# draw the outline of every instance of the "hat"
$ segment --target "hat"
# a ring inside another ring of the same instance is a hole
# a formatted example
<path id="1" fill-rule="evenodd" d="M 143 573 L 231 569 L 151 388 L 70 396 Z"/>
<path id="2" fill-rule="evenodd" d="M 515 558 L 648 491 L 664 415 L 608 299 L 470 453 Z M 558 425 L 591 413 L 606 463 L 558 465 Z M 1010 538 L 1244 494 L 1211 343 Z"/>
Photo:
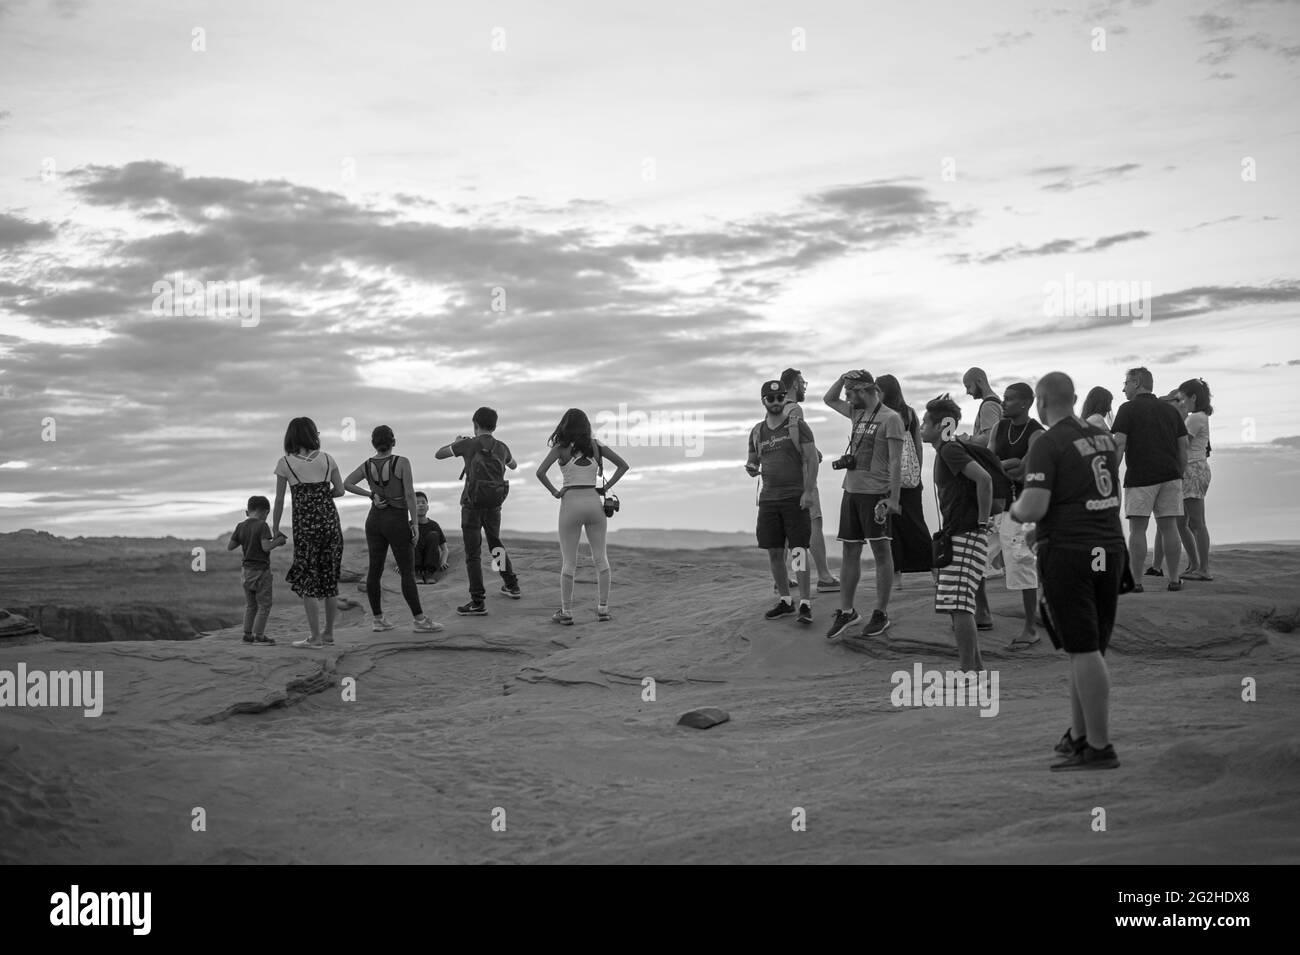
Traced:
<path id="1" fill-rule="evenodd" d="M 784 398 L 787 391 L 786 387 L 778 380 L 770 380 L 763 384 L 761 391 L 761 398 L 774 397 L 779 397 Z"/>
<path id="2" fill-rule="evenodd" d="M 869 371 L 860 369 L 845 373 L 844 377 L 848 388 L 865 388 L 871 390 L 879 390 L 872 375 Z"/>

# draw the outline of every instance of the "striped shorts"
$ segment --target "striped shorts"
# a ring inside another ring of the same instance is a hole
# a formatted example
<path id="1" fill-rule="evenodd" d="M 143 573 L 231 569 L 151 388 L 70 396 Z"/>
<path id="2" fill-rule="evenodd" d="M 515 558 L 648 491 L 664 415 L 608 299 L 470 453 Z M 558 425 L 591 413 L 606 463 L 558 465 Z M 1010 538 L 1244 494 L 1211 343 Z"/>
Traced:
<path id="1" fill-rule="evenodd" d="M 968 612 L 974 614 L 976 609 L 976 592 L 984 572 L 987 556 L 988 545 L 985 533 L 977 530 L 952 536 L 953 560 L 948 566 L 940 568 L 935 601 L 935 613 Z"/>

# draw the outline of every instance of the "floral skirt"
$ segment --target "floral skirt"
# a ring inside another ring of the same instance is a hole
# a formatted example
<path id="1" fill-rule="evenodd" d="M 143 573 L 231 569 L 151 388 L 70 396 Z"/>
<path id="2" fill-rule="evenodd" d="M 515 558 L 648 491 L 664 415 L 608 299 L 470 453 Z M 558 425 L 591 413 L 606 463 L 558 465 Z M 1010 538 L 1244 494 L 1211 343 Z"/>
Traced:
<path id="1" fill-rule="evenodd" d="M 1192 498 L 1199 499 L 1205 498 L 1211 478 L 1211 472 L 1207 461 L 1190 461 L 1187 465 L 1183 480 L 1182 490 L 1184 499 Z"/>
<path id="2" fill-rule="evenodd" d="M 294 593 L 301 597 L 321 598 L 337 596 L 343 546 L 343 539 L 339 517 L 330 490 L 330 482 L 292 485 L 293 562 L 285 577 Z"/>

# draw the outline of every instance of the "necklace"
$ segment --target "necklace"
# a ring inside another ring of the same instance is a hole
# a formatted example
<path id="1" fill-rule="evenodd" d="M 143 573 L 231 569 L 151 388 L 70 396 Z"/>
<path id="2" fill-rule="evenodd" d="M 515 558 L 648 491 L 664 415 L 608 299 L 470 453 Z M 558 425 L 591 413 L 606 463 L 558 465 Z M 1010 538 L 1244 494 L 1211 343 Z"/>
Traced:
<path id="1" fill-rule="evenodd" d="M 1008 424 L 1008 438 L 1009 444 L 1013 445 L 1017 443 L 1024 434 L 1028 427 L 1029 421 L 1023 426 L 1021 436 L 1017 437 L 1012 437 L 1011 434 L 1012 428 L 1014 427 L 1013 423 L 1009 421 Z"/>

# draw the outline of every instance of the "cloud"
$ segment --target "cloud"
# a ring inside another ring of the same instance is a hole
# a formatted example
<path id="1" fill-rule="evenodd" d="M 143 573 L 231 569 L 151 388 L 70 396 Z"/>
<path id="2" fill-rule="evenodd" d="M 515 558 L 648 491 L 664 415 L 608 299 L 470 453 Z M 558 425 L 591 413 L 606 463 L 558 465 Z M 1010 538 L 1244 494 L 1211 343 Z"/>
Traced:
<path id="1" fill-rule="evenodd" d="M 977 47 L 975 52 L 980 55 L 985 55 L 996 49 L 1005 49 L 1022 44 L 1033 38 L 1035 34 L 1029 30 L 1018 33 L 1006 31 L 994 34 L 992 43 L 988 45 Z"/>
<path id="2" fill-rule="evenodd" d="M 1134 241 L 1148 237 L 1152 234 L 1144 230 L 1138 230 L 1099 238 L 1090 242 L 1080 239 L 1058 239 L 1036 246 L 1028 247 L 1021 245 L 1004 248 L 996 252 L 979 255 L 960 254 L 949 256 L 951 260 L 959 264 L 992 264 L 1030 257 L 1063 254 L 1076 254 L 1100 251 L 1120 243 Z"/>
<path id="3" fill-rule="evenodd" d="M 35 240 L 51 238 L 55 235 L 53 227 L 44 222 L 32 222 L 19 217 L 0 212 L 0 249 L 18 246 Z"/>
<path id="4" fill-rule="evenodd" d="M 1031 170 L 1031 175 L 1040 176 L 1051 176 L 1057 180 L 1041 186 L 1041 190 L 1056 192 L 1070 192 L 1077 189 L 1100 185 L 1106 182 L 1125 178 L 1127 174 L 1142 167 L 1137 163 L 1125 163 L 1117 165 L 1087 169 L 1071 166 L 1052 166 Z"/>

